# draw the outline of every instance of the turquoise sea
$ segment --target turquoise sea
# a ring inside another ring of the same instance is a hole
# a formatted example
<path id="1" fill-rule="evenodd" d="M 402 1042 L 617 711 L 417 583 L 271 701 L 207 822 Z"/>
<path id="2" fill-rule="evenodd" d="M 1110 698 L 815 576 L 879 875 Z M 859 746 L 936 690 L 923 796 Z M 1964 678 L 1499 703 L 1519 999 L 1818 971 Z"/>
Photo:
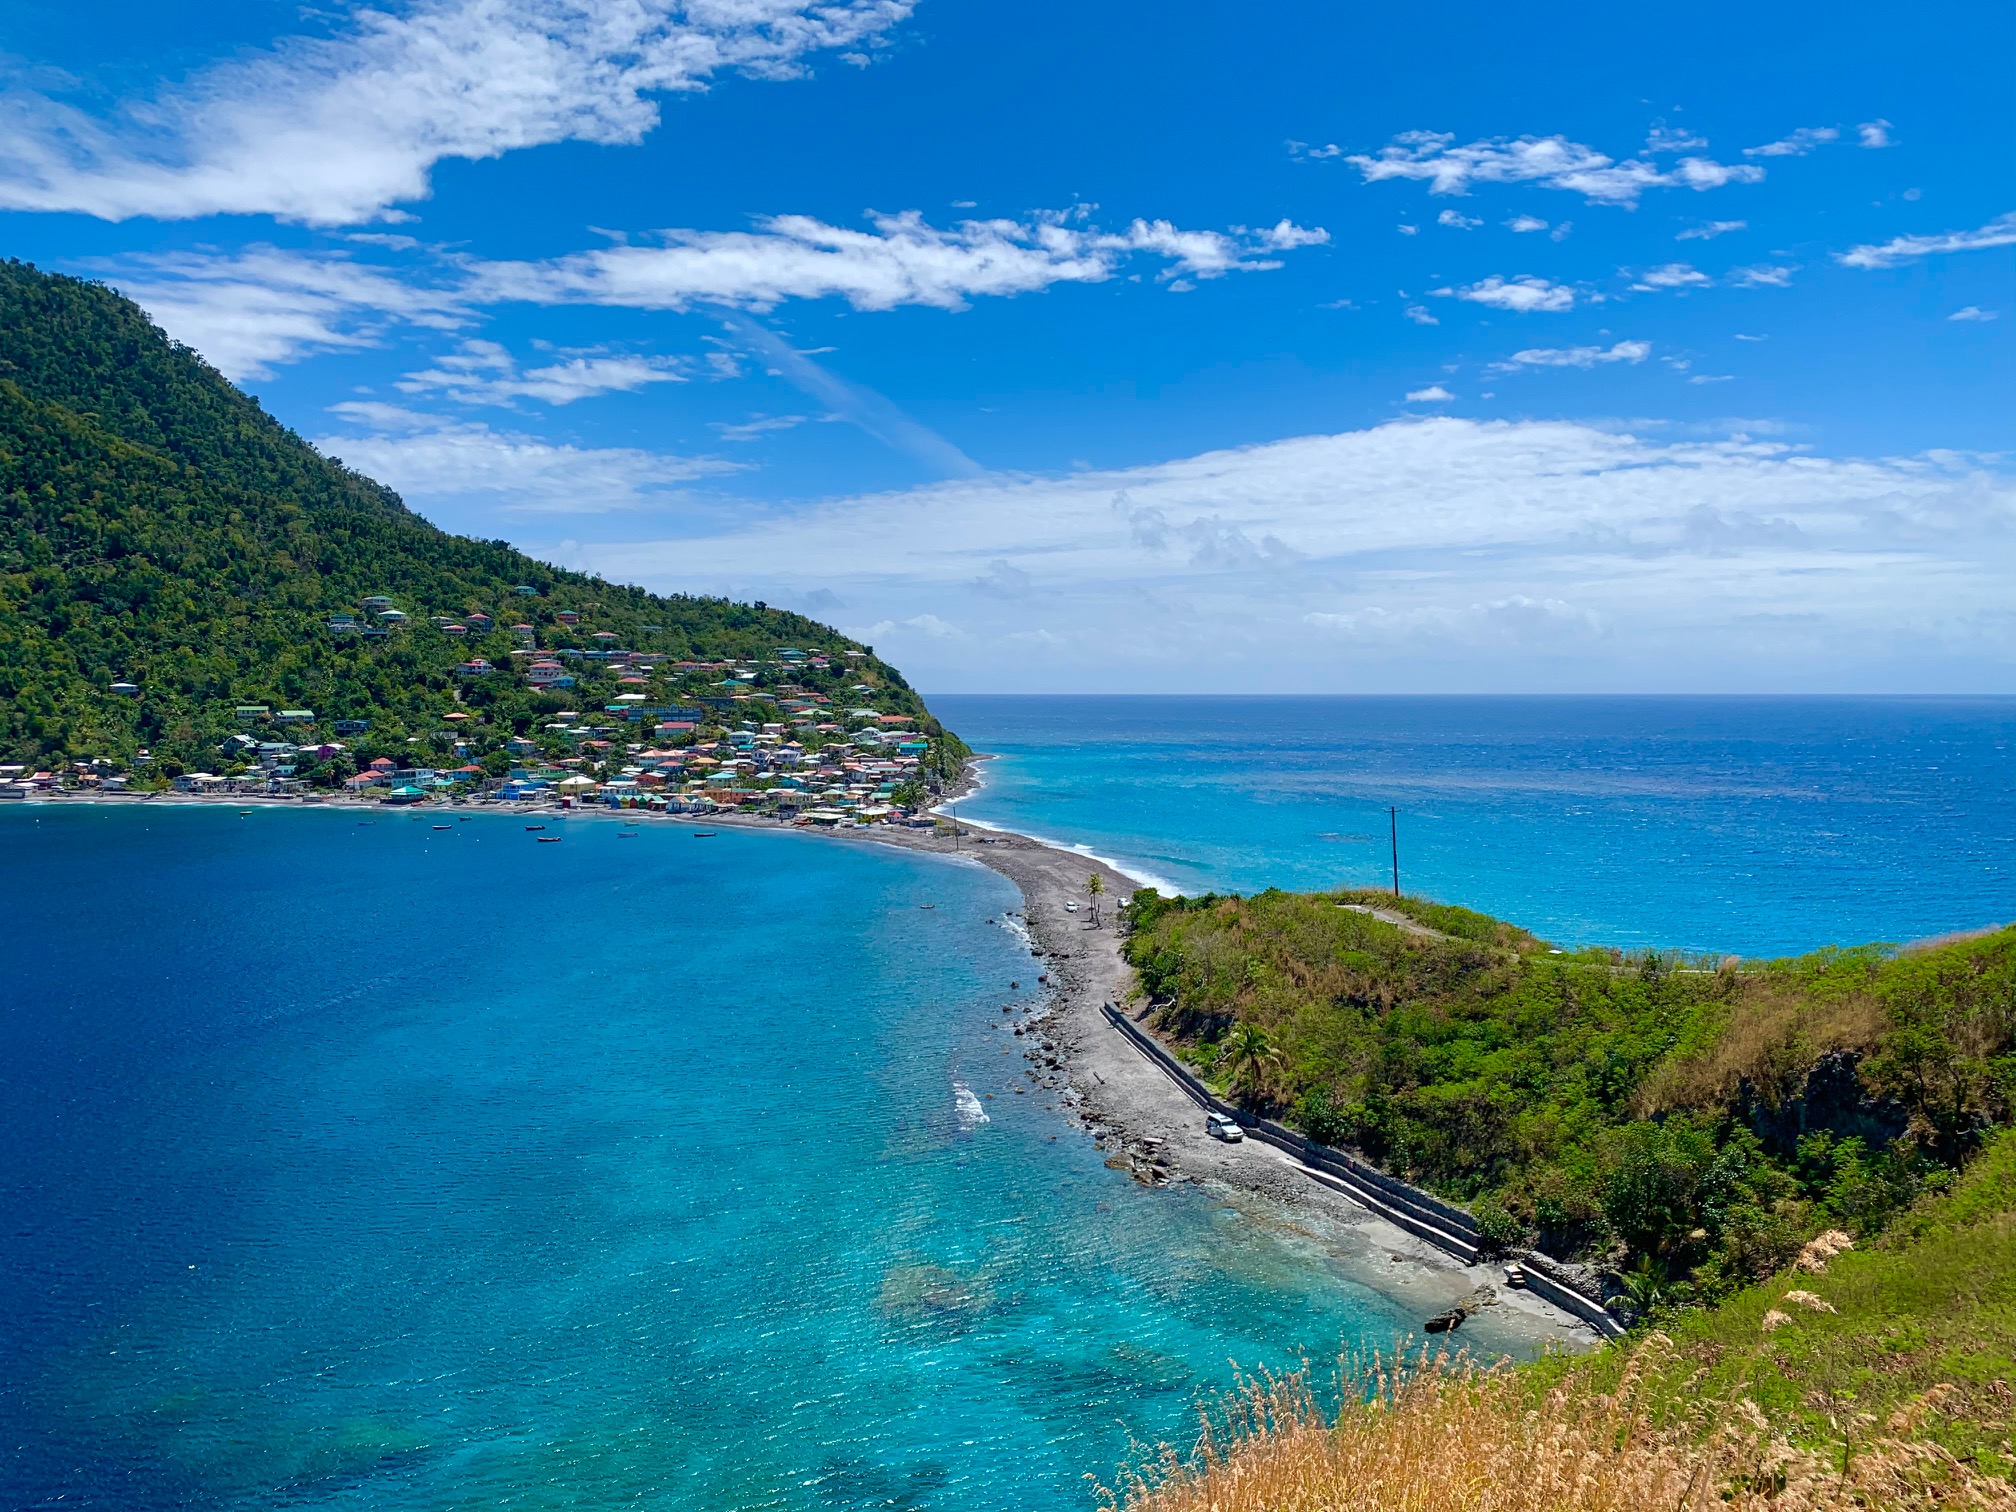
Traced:
<path id="1" fill-rule="evenodd" d="M 1354 1279 L 1321 1238 L 1194 1190 L 1137 1187 L 1027 1079 L 1001 1006 L 1032 1001 L 1034 962 L 1009 924 L 1014 889 L 977 865 L 807 836 L 552 820 L 553 846 L 494 814 L 436 831 L 432 815 L 30 804 L 0 809 L 0 904 L 10 925 L 0 1030 L 0 1506 L 95 1508 L 1079 1509 L 1136 1442 L 1188 1441 L 1195 1398 L 1248 1369 L 1390 1344 L 1413 1319 Z M 968 813 L 1084 844 L 1189 888 L 1381 880 L 1386 804 L 1400 807 L 1404 882 L 1568 938 L 1774 952 L 1838 940 L 1909 937 L 2015 915 L 2011 701 L 940 700 L 933 705 L 999 761 Z"/>
<path id="2" fill-rule="evenodd" d="M 305 810 L 25 805 L 0 811 L 0 906 L 12 924 L 0 1018 L 0 1506 L 87 1508 L 1084 1508 L 1131 1443 L 1187 1436 L 1194 1397 L 1248 1368 L 1390 1343 L 1414 1321 L 1340 1272 L 1319 1242 L 1191 1190 L 1139 1188 L 1031 1085 L 1000 1006 L 1033 1000 L 1033 958 L 1001 919 L 1020 895 L 979 866 L 815 837 L 647 825 L 630 840 L 613 820 L 551 821 L 564 843 L 541 846 L 518 819 L 487 815 L 439 832 L 423 817 Z"/>
<path id="3" fill-rule="evenodd" d="M 2016 918 L 2016 698 L 1512 697 L 1042 697 L 933 695 L 932 708 L 977 748 L 999 754 L 961 816 L 1083 846 L 1172 891 L 1390 885 L 1389 807 L 1397 809 L 1402 887 L 1505 917 L 1559 942 L 1771 955 L 1874 940 L 1899 942 Z"/>

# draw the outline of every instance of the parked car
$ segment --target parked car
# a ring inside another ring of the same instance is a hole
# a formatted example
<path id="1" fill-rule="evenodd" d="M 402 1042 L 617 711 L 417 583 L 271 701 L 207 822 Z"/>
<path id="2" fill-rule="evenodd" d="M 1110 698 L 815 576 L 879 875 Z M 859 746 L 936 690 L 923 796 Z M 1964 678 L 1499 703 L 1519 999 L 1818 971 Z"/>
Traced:
<path id="1" fill-rule="evenodd" d="M 1225 1114 L 1213 1112 L 1207 1115 L 1206 1129 L 1211 1136 L 1227 1143 L 1241 1142 L 1244 1138 L 1243 1130 L 1233 1118 Z"/>

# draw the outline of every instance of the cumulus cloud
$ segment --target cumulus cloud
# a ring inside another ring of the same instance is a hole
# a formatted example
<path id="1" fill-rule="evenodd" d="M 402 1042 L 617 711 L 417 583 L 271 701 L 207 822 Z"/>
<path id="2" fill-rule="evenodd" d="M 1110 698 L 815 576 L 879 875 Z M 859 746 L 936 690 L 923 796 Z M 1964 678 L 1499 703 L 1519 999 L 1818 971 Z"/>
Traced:
<path id="1" fill-rule="evenodd" d="M 678 6 L 629 0 L 422 0 L 408 8 L 358 10 L 329 37 L 293 37 L 269 50 L 218 63 L 149 100 L 131 102 L 106 119 L 45 95 L 17 92 L 0 104 L 0 208 L 75 212 L 112 220 L 257 213 L 322 226 L 391 218 L 396 205 L 426 198 L 433 168 L 444 159 L 479 160 L 558 141 L 635 144 L 658 124 L 657 93 L 697 90 L 725 72 L 782 80 L 800 74 L 815 53 L 856 48 L 907 18 L 914 0 L 711 0 Z"/>
<path id="2" fill-rule="evenodd" d="M 1426 181 L 1432 194 L 1464 194 L 1477 184 L 1528 184 L 1580 194 L 1591 203 L 1632 206 L 1650 189 L 1680 187 L 1703 191 L 1730 184 L 1761 181 L 1764 171 L 1752 164 L 1726 165 L 1701 157 L 1683 157 L 1669 168 L 1638 159 L 1617 160 L 1561 136 L 1494 138 L 1457 146 L 1454 134 L 1416 131 L 1401 134 L 1376 154 L 1351 154 L 1346 157 L 1368 183 L 1394 179 Z"/>
<path id="3" fill-rule="evenodd" d="M 336 416 L 362 428 L 360 434 L 335 434 L 315 439 L 320 450 L 426 504 L 432 513 L 465 528 L 493 510 L 513 514 L 598 514 L 663 505 L 694 481 L 734 471 L 736 465 L 717 459 L 682 457 L 632 448 L 585 448 L 369 401 L 349 401 L 331 407 Z"/>
<path id="4" fill-rule="evenodd" d="M 1457 396 L 1438 384 L 1421 389 L 1408 392 L 1405 396 L 1406 403 L 1440 403 L 1453 401 Z"/>
<path id="5" fill-rule="evenodd" d="M 1880 118 L 1870 122 L 1861 123 L 1857 128 L 1860 147 L 1876 149 L 1891 147 L 1895 143 L 1890 135 L 1891 123 Z"/>
<path id="6" fill-rule="evenodd" d="M 1566 285 L 1556 284 L 1536 276 L 1522 275 L 1508 280 L 1497 274 L 1481 281 L 1461 288 L 1447 287 L 1431 291 L 1435 296 L 1456 298 L 1516 313 L 1545 312 L 1562 312 L 1572 308 L 1575 301 L 1574 291 Z"/>
<path id="7" fill-rule="evenodd" d="M 747 233 L 668 229 L 646 243 L 613 245 L 541 262 L 481 262 L 468 265 L 469 296 L 482 302 L 523 301 L 544 304 L 596 304 L 648 309 L 684 309 L 704 303 L 765 311 L 788 299 L 842 298 L 861 310 L 884 310 L 907 304 L 962 310 L 973 297 L 1027 294 L 1063 282 L 1105 282 L 1137 255 L 1163 260 L 1163 280 L 1210 279 L 1235 271 L 1265 271 L 1282 265 L 1266 253 L 1327 242 L 1329 233 L 1284 222 L 1266 230 L 1225 232 L 1182 230 L 1166 220 L 1138 220 L 1113 233 L 1085 224 L 1082 210 L 1039 214 L 1026 220 L 967 220 L 948 228 L 933 227 L 917 211 L 871 217 L 869 229 L 837 227 L 806 216 L 766 217 Z"/>
<path id="8" fill-rule="evenodd" d="M 1652 352 L 1652 343 L 1640 340 L 1618 341 L 1608 348 L 1593 345 L 1548 349 L 1527 349 L 1513 353 L 1509 358 L 1489 365 L 1489 372 L 1510 372 L 1529 367 L 1564 367 L 1584 369 L 1616 363 L 1639 364 Z"/>
<path id="9" fill-rule="evenodd" d="M 1439 325 L 1439 319 L 1424 306 L 1417 304 L 1411 304 L 1405 307 L 1404 313 L 1406 318 L 1416 324 L 1427 326 Z"/>
<path id="10" fill-rule="evenodd" d="M 1473 229 L 1483 224 L 1481 218 L 1468 217 L 1453 209 L 1443 209 L 1437 217 L 1438 225 L 1460 229 Z"/>
<path id="11" fill-rule="evenodd" d="M 1727 220 L 1710 222 L 1679 232 L 1675 240 L 1707 240 L 1737 231 L 1747 229 L 1747 222 L 1743 220 Z"/>
<path id="12" fill-rule="evenodd" d="M 1521 214 L 1513 217 L 1505 223 L 1506 228 L 1516 233 L 1533 233 L 1547 231 L 1550 223 L 1546 220 L 1535 216 Z"/>
<path id="13" fill-rule="evenodd" d="M 1927 256 L 1966 251 L 1992 249 L 2016 244 L 2016 211 L 1999 217 L 1977 229 L 1936 235 L 1900 236 L 1880 245 L 1861 245 L 1836 255 L 1836 260 L 1844 265 L 1864 269 L 1882 269 L 1901 265 Z"/>
<path id="14" fill-rule="evenodd" d="M 1799 128 L 1785 137 L 1763 145 L 1742 149 L 1746 157 L 1767 157 L 1804 156 L 1818 147 L 1839 140 L 1840 131 L 1833 127 Z"/>
<path id="15" fill-rule="evenodd" d="M 1194 456 L 1145 467 L 1045 477 L 987 475 L 901 492 L 832 500 L 794 513 L 734 518 L 663 541 L 630 539 L 585 549 L 583 563 L 649 583 L 706 592 L 727 585 L 774 602 L 799 602 L 816 585 L 859 607 L 859 620 L 907 637 L 905 670 L 929 686 L 1015 686 L 1022 667 L 1015 639 L 1065 626 L 1096 652 L 1067 674 L 1087 686 L 1220 688 L 1490 686 L 1538 675 L 1530 664 L 1491 652 L 1491 629 L 1601 660 L 1558 675 L 1620 685 L 1746 686 L 1799 672 L 1839 680 L 1865 674 L 1879 647 L 1911 644 L 1914 658 L 1952 657 L 1961 624 L 2004 609 L 2016 555 L 2016 482 L 1983 459 L 1947 454 L 1877 460 L 1825 457 L 1778 440 L 1737 433 L 1689 440 L 1565 422 L 1477 422 L 1438 417 Z M 1309 636 L 1403 642 L 1407 655 L 1376 667 L 1311 658 Z M 1790 613 L 1819 626 L 1806 662 L 1791 661 L 1773 626 Z M 1992 646 L 2001 686 L 2016 674 L 2016 622 Z M 927 614 L 965 632 L 956 639 L 912 623 Z M 1890 591 L 1865 591 L 1876 572 Z"/>
<path id="16" fill-rule="evenodd" d="M 1647 271 L 1639 275 L 1631 287 L 1640 291 L 1653 291 L 1680 288 L 1710 286 L 1714 280 L 1688 263 L 1670 263 Z"/>
<path id="17" fill-rule="evenodd" d="M 634 391 L 655 383 L 685 381 L 672 360 L 647 356 L 594 354 L 566 356 L 557 361 L 523 371 L 507 349 L 493 341 L 465 340 L 456 351 L 437 358 L 435 366 L 406 374 L 395 386 L 406 394 L 439 392 L 467 404 L 509 405 L 518 398 L 532 398 L 557 406 L 608 393 Z"/>
<path id="18" fill-rule="evenodd" d="M 1950 321 L 1969 322 L 1987 322 L 1999 318 L 1999 312 L 1984 309 L 1971 305 L 1955 311 L 1945 318 Z"/>

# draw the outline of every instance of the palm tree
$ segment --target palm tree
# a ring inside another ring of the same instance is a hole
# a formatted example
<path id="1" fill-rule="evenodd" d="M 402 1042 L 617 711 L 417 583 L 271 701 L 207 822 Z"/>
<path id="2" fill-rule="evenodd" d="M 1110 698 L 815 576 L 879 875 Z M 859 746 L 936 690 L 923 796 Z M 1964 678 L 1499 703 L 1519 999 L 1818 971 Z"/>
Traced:
<path id="1" fill-rule="evenodd" d="M 1253 1023 L 1242 1021 L 1235 1024 L 1220 1045 L 1220 1059 L 1231 1059 L 1237 1073 L 1243 1070 L 1250 1090 L 1257 1091 L 1262 1080 L 1265 1062 L 1280 1059 L 1265 1030 Z"/>
<path id="2" fill-rule="evenodd" d="M 1102 877 L 1098 872 L 1090 874 L 1085 885 L 1090 901 L 1093 926 L 1098 927 L 1101 922 L 1101 899 L 1105 890 L 1105 885 Z"/>

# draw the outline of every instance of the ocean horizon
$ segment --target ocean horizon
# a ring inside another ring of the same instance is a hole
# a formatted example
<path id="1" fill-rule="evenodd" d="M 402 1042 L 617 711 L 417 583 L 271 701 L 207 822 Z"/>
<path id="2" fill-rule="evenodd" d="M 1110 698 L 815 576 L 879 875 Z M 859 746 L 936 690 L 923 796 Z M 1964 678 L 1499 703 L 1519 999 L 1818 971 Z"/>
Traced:
<path id="1" fill-rule="evenodd" d="M 932 695 L 933 710 L 990 759 L 958 815 L 1085 850 L 1168 892 L 1390 886 L 1392 828 L 1397 825 L 1402 890 L 1496 914 L 1559 943 L 1767 957 L 1876 941 L 1899 943 L 2016 918 L 2016 698 L 2004 696 L 1336 695 Z"/>

